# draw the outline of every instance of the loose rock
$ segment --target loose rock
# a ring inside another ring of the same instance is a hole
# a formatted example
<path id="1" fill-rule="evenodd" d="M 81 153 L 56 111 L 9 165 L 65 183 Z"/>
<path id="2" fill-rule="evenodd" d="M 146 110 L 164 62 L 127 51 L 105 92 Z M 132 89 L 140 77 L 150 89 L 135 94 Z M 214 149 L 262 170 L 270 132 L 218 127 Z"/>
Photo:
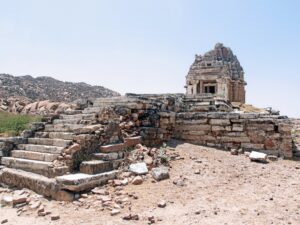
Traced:
<path id="1" fill-rule="evenodd" d="M 158 207 L 163 208 L 167 207 L 166 206 L 166 202 L 167 201 L 163 200 L 158 203 Z"/>
<path id="2" fill-rule="evenodd" d="M 139 185 L 143 183 L 143 181 L 142 177 L 138 176 L 137 176 L 132 180 L 132 184 L 137 185 Z"/>
<path id="3" fill-rule="evenodd" d="M 159 167 L 152 169 L 152 175 L 155 180 L 160 181 L 166 179 L 168 179 L 170 177 L 168 169 L 168 167 L 160 166 L 162 167 Z"/>
<path id="4" fill-rule="evenodd" d="M 52 221 L 59 220 L 60 218 L 60 216 L 58 215 L 52 215 L 51 218 Z"/>
<path id="5" fill-rule="evenodd" d="M 116 209 L 113 209 L 110 214 L 112 215 L 110 216 L 112 216 L 116 215 L 120 213 L 120 210 Z"/>
<path id="6" fill-rule="evenodd" d="M 131 164 L 129 168 L 130 171 L 138 175 L 143 175 L 148 173 L 148 169 L 146 165 L 146 163 L 134 163 L 136 164 Z"/>
<path id="7" fill-rule="evenodd" d="M 267 154 L 259 152 L 253 151 L 252 151 L 249 156 L 250 160 L 253 161 L 265 163 L 267 162 Z"/>

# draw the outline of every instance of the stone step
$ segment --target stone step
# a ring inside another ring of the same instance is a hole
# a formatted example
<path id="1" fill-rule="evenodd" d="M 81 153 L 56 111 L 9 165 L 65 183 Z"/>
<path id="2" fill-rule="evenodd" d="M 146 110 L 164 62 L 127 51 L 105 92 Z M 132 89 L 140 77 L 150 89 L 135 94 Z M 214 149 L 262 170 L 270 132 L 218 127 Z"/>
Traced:
<path id="1" fill-rule="evenodd" d="M 37 152 L 28 151 L 20 150 L 14 150 L 11 152 L 11 156 L 15 158 L 20 158 L 34 160 L 40 161 L 51 162 L 55 160 L 60 154 L 43 153 Z"/>
<path id="2" fill-rule="evenodd" d="M 64 124 L 66 125 L 60 124 L 55 125 L 51 124 L 47 124 L 45 127 L 44 131 L 49 132 L 71 132 L 75 129 L 76 129 L 80 128 L 84 126 L 83 124 Z"/>
<path id="3" fill-rule="evenodd" d="M 63 114 L 70 115 L 75 115 L 83 113 L 82 112 L 82 110 L 68 110 L 63 112 L 65 113 Z"/>
<path id="4" fill-rule="evenodd" d="M 102 146 L 100 146 L 100 152 L 103 153 L 110 153 L 124 151 L 127 146 L 123 143 L 118 143 L 120 144 L 114 144 Z"/>
<path id="5" fill-rule="evenodd" d="M 56 184 L 56 180 L 52 178 L 50 178 L 34 173 L 21 170 L 19 170 L 11 168 L 5 168 L 1 170 L 0 175 L 0 182 L 10 186 L 21 188 L 27 188 L 32 190 L 39 194 L 49 197 L 54 197 L 56 192 L 57 192 Z"/>
<path id="6" fill-rule="evenodd" d="M 91 120 L 96 118 L 96 114 L 92 114 L 94 113 L 90 114 L 85 114 L 69 115 L 63 115 L 65 114 L 60 115 L 60 119 L 69 120 Z"/>
<path id="7" fill-rule="evenodd" d="M 124 155 L 125 153 L 121 151 L 121 152 L 104 153 L 94 153 L 93 155 L 93 159 L 97 160 L 110 161 L 111 161 L 124 158 Z"/>
<path id="8" fill-rule="evenodd" d="M 116 96 L 118 97 L 101 98 L 96 98 L 98 99 L 94 100 L 94 106 L 95 104 L 96 103 L 110 103 L 127 102 L 137 102 L 138 100 L 138 98 L 132 97 L 120 96 Z"/>
<path id="9" fill-rule="evenodd" d="M 2 157 L 1 162 L 4 165 L 10 168 L 19 169 L 29 172 L 31 172 L 39 174 L 48 177 L 53 177 L 63 175 L 67 173 L 69 168 L 65 167 L 53 167 L 53 164 L 50 162 L 46 162 L 33 160 L 16 158 L 10 157 Z"/>
<path id="10" fill-rule="evenodd" d="M 96 174 L 105 172 L 113 170 L 112 163 L 108 161 L 96 160 L 92 160 L 90 161 L 83 161 L 80 165 L 80 171 L 81 173 L 90 174 Z"/>
<path id="11" fill-rule="evenodd" d="M 36 132 L 35 135 L 35 137 L 40 138 L 47 138 L 56 139 L 69 140 L 73 140 L 74 134 L 75 133 L 65 132 Z"/>
<path id="12" fill-rule="evenodd" d="M 56 177 L 56 180 L 59 185 L 63 190 L 67 190 L 75 192 L 78 192 L 90 190 L 98 186 L 106 184 L 109 180 L 115 179 L 119 171 L 115 170 L 114 170 L 112 171 L 111 171 L 93 175 L 80 173 L 67 175 Z"/>
<path id="13" fill-rule="evenodd" d="M 35 132 L 35 135 L 33 135 L 37 138 L 49 138 L 49 132 Z"/>
<path id="14" fill-rule="evenodd" d="M 83 111 L 83 114 L 87 114 L 96 113 L 102 112 L 100 111 L 104 108 L 102 107 L 88 107 L 87 109 L 86 107 Z"/>
<path id="15" fill-rule="evenodd" d="M 49 138 L 57 139 L 55 138 L 66 140 L 73 140 L 74 136 L 75 136 L 74 133 L 66 132 L 50 132 L 49 134 Z"/>
<path id="16" fill-rule="evenodd" d="M 51 146 L 43 145 L 24 144 L 23 144 L 16 145 L 19 150 L 23 150 L 30 151 L 46 153 L 57 154 L 61 154 L 64 148 L 64 147 Z"/>
<path id="17" fill-rule="evenodd" d="M 42 138 L 28 138 L 28 143 L 30 144 L 41 145 L 45 145 L 61 147 L 66 147 L 68 146 L 73 142 L 69 140 L 58 139 Z"/>
<path id="18" fill-rule="evenodd" d="M 81 119 L 55 119 L 53 122 L 54 125 L 59 124 L 80 124 Z"/>

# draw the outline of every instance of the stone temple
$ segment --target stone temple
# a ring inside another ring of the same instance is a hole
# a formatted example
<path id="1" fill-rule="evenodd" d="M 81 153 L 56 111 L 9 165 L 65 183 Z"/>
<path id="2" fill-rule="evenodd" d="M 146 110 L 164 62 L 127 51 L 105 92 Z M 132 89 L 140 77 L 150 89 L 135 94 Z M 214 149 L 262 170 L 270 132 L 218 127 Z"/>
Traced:
<path id="1" fill-rule="evenodd" d="M 87 104 L 80 104 L 78 108 L 48 114 L 43 117 L 41 122 L 34 123 L 18 137 L 0 137 L 0 184 L 31 189 L 42 195 L 55 199 L 72 201 L 82 193 L 104 184 L 112 180 L 118 179 L 120 172 L 129 170 L 132 160 L 128 154 L 140 144 L 154 148 L 160 154 L 160 147 L 173 139 L 185 142 L 237 152 L 249 152 L 253 151 L 288 158 L 294 158 L 295 154 L 291 132 L 292 126 L 291 121 L 285 116 L 273 115 L 269 112 L 247 112 L 235 108 L 231 102 L 245 102 L 245 84 L 242 68 L 233 52 L 221 44 L 217 44 L 213 50 L 201 56 L 197 56 L 187 76 L 187 94 L 129 94 L 107 98 L 87 99 Z M 29 110 L 40 108 L 45 104 L 33 103 Z M 145 151 L 140 149 L 144 157 Z M 149 168 L 154 166 L 153 161 Z"/>
<path id="2" fill-rule="evenodd" d="M 220 43 L 217 43 L 214 49 L 208 52 L 203 55 L 196 55 L 194 63 L 191 66 L 187 76 L 186 77 L 186 94 L 192 96 L 207 96 L 211 95 L 215 97 L 222 98 L 231 102 L 236 102 L 245 103 L 245 87 L 246 83 L 244 80 L 244 72 L 236 56 L 235 56 L 230 48 L 224 46 Z"/>

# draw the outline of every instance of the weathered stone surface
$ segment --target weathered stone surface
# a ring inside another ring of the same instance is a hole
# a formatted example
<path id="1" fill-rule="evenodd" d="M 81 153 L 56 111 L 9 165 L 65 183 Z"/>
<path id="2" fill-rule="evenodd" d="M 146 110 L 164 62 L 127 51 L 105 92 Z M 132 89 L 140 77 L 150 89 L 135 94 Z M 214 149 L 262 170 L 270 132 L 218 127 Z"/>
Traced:
<path id="1" fill-rule="evenodd" d="M 8 168 L 4 168 L 3 170 L 2 168 L 2 172 L 0 175 L 0 182 L 4 183 L 11 186 L 15 186 L 21 188 L 27 188 L 45 196 L 52 197 L 54 196 L 58 189 L 56 185 L 56 183 L 54 179 L 48 178 L 37 174 L 15 169 Z"/>
<path id="2" fill-rule="evenodd" d="M 1 200 L 1 206 L 12 206 L 13 204 L 13 197 L 9 195 L 4 195 Z"/>
<path id="3" fill-rule="evenodd" d="M 124 143 L 119 143 L 121 144 L 114 144 L 102 146 L 100 146 L 100 151 L 104 153 L 108 153 L 115 152 L 123 151 L 126 147 Z"/>
<path id="4" fill-rule="evenodd" d="M 132 180 L 132 184 L 137 185 L 139 185 L 143 183 L 143 180 L 141 176 L 137 176 L 133 178 L 135 179 Z"/>
<path id="5" fill-rule="evenodd" d="M 244 125 L 240 124 L 233 124 L 232 129 L 232 131 L 242 131 L 240 132 L 244 131 Z"/>
<path id="6" fill-rule="evenodd" d="M 99 174 L 92 175 L 79 173 L 75 174 L 66 175 L 58 177 L 56 177 L 56 180 L 61 188 L 65 190 L 71 190 L 69 191 L 79 192 L 85 190 L 93 189 L 93 188 L 106 183 L 110 180 L 115 179 L 117 174 L 117 171 L 109 171 L 111 172 L 107 172 Z"/>
<path id="7" fill-rule="evenodd" d="M 129 170 L 134 173 L 140 175 L 146 174 L 148 173 L 148 169 L 146 165 L 146 163 L 134 163 L 136 164 L 132 164 L 129 166 Z"/>
<path id="8" fill-rule="evenodd" d="M 80 165 L 80 171 L 81 173 L 90 174 L 95 174 L 109 171 L 113 169 L 112 164 L 108 161 L 97 160 L 94 160 L 90 161 L 83 161 Z"/>
<path id="9" fill-rule="evenodd" d="M 231 129 L 231 126 L 212 126 L 212 131 L 231 131 L 232 127 Z"/>
<path id="10" fill-rule="evenodd" d="M 229 119 L 211 119 L 210 122 L 211 126 L 212 125 L 224 126 L 231 125 L 231 123 Z"/>
<path id="11" fill-rule="evenodd" d="M 32 160 L 17 158 L 7 157 L 3 157 L 1 161 L 1 163 L 8 167 L 18 169 L 20 169 L 38 174 L 40 174 L 47 177 L 53 177 L 58 176 L 64 174 L 68 172 L 68 168 L 66 167 L 53 167 L 53 164 L 50 162 Z"/>
<path id="12" fill-rule="evenodd" d="M 252 151 L 249 156 L 250 160 L 253 161 L 265 163 L 267 162 L 267 154 L 259 152 Z"/>
<path id="13" fill-rule="evenodd" d="M 153 178 L 158 181 L 165 180 L 163 179 L 168 179 L 170 177 L 169 172 L 169 171 L 168 167 L 160 166 L 161 167 L 153 168 L 151 172 Z"/>
<path id="14" fill-rule="evenodd" d="M 241 147 L 247 150 L 251 150 L 252 149 L 256 150 L 260 150 L 264 149 L 264 144 L 260 144 L 248 143 L 243 143 L 242 142 Z"/>
<path id="15" fill-rule="evenodd" d="M 15 158 L 20 158 L 32 160 L 36 160 L 40 161 L 51 162 L 58 158 L 59 154 L 43 153 L 27 151 L 19 150 L 14 150 L 11 152 L 11 156 Z"/>
<path id="16" fill-rule="evenodd" d="M 88 125 L 90 126 L 86 126 L 78 128 L 73 130 L 75 134 L 91 134 L 97 130 L 98 130 L 103 126 L 99 125 Z"/>

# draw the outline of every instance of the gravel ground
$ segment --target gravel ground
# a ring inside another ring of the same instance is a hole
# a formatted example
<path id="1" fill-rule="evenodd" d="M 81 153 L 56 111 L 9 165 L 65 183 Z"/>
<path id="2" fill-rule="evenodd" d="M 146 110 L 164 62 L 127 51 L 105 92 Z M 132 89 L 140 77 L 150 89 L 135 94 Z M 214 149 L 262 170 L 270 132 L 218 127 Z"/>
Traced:
<path id="1" fill-rule="evenodd" d="M 280 160 L 264 164 L 252 162 L 244 155 L 233 156 L 228 152 L 185 143 L 177 144 L 175 151 L 179 152 L 183 159 L 171 162 L 170 179 L 156 182 L 149 178 L 140 185 L 130 185 L 124 186 L 123 191 L 127 193 L 133 193 L 138 199 L 130 199 L 130 205 L 124 207 L 118 215 L 111 216 L 109 210 L 98 207 L 99 202 L 86 202 L 83 207 L 77 205 L 81 202 L 66 203 L 51 201 L 42 198 L 42 203 L 51 214 L 44 217 L 37 216 L 37 212 L 28 210 L 17 217 L 17 209 L 8 207 L 0 208 L 0 222 L 5 219 L 9 220 L 4 224 L 40 224 L 62 224 L 66 225 L 79 224 L 111 225 L 136 224 L 149 224 L 148 218 L 153 216 L 156 224 L 178 225 L 187 224 L 248 224 L 300 224 L 300 162 L 285 160 Z M 126 221 L 121 218 L 129 212 L 140 215 L 138 221 Z M 156 205 L 162 200 L 166 200 L 166 207 L 161 208 Z M 51 222 L 51 215 L 58 214 L 61 218 Z M 115 189 L 109 185 L 106 189 L 113 193 Z M 180 181 L 182 185 L 175 185 L 173 181 Z M 1 192 L 0 197 L 6 193 Z"/>

